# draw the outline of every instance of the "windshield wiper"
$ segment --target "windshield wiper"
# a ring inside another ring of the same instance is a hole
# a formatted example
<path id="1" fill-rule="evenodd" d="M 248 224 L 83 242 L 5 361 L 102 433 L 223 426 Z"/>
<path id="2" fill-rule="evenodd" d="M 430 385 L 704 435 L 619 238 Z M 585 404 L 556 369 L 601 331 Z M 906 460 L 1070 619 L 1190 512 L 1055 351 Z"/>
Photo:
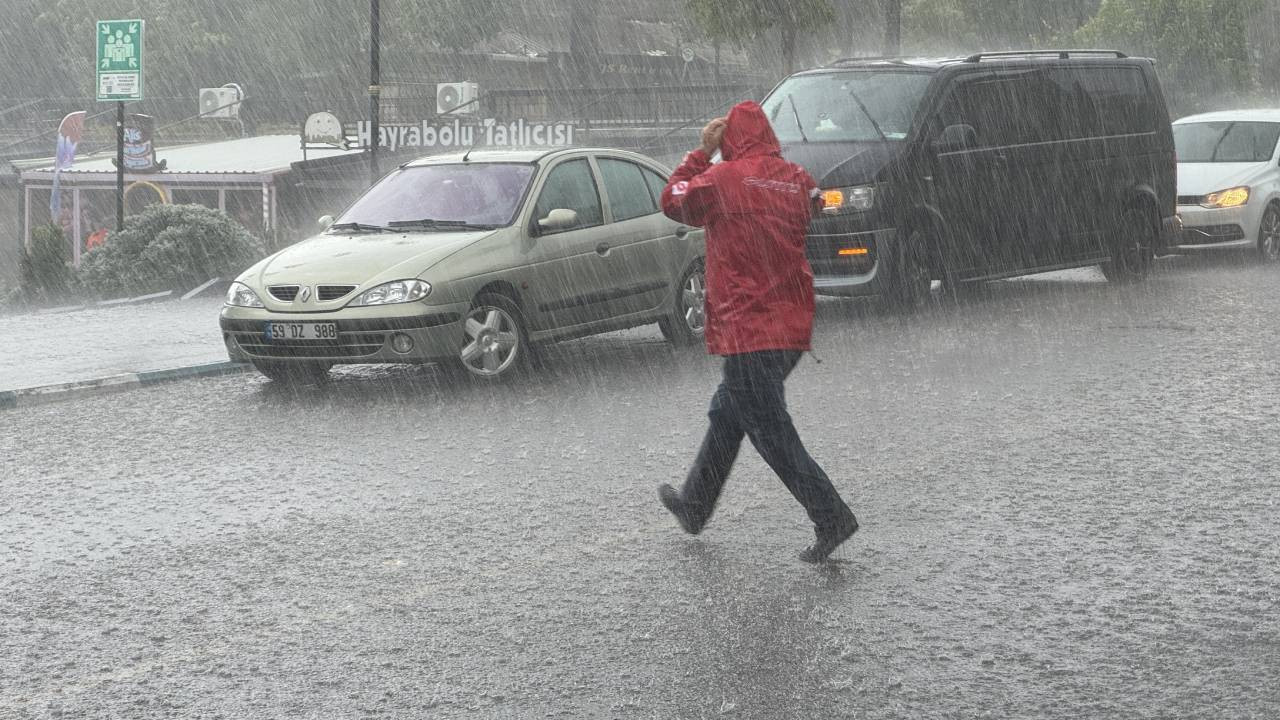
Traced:
<path id="1" fill-rule="evenodd" d="M 870 122 L 879 136 L 881 141 L 887 143 L 888 139 L 878 123 L 869 111 L 867 107 L 856 93 L 852 90 L 848 90 L 849 95 L 855 102 Z"/>
<path id="2" fill-rule="evenodd" d="M 801 135 L 803 142 L 807 144 L 809 141 L 803 128 L 803 124 L 801 120 L 792 94 L 789 92 L 787 96 L 794 114 L 798 129 Z"/>
<path id="3" fill-rule="evenodd" d="M 394 221 L 389 222 L 388 226 L 392 228 L 417 227 L 447 230 L 453 229 L 464 230 L 489 230 L 496 229 L 496 225 L 470 223 L 466 221 L 456 220 L 438 220 L 427 218 L 422 219 Z"/>
<path id="4" fill-rule="evenodd" d="M 348 222 L 334 224 L 329 226 L 329 230 L 344 231 L 367 232 L 385 232 L 389 229 L 379 225 L 367 224 L 356 222 Z"/>

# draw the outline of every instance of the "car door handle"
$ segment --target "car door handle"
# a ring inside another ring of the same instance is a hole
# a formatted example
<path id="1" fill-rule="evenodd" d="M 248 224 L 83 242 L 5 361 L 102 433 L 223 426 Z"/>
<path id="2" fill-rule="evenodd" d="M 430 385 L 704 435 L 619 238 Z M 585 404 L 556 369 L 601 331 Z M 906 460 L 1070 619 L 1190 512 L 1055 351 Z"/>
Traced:
<path id="1" fill-rule="evenodd" d="M 608 254 L 611 248 L 609 244 L 605 243 L 601 243 L 596 246 L 596 251 L 598 255 L 604 256 Z"/>
<path id="2" fill-rule="evenodd" d="M 679 226 L 675 231 L 675 236 L 681 239 L 685 238 L 690 232 L 690 228 L 683 226 Z"/>

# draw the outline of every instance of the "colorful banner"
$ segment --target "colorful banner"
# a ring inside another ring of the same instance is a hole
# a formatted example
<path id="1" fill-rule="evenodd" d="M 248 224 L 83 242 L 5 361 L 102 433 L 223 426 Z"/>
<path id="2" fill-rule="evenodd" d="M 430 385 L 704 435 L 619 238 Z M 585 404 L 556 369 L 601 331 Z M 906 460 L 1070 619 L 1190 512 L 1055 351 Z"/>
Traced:
<path id="1" fill-rule="evenodd" d="M 66 115 L 59 126 L 56 145 L 53 185 L 50 202 L 51 218 L 63 226 L 65 231 L 70 232 L 72 219 L 69 217 L 62 218 L 62 202 L 60 184 L 60 176 L 62 171 L 70 168 L 73 164 L 77 147 L 82 137 L 86 111 L 77 111 Z"/>

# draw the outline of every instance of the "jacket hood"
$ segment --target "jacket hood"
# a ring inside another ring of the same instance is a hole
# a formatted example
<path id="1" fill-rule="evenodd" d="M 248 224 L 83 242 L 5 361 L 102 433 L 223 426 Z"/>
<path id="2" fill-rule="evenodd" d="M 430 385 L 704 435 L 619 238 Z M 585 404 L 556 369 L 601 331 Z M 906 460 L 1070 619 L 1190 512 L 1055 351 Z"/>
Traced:
<path id="1" fill-rule="evenodd" d="M 726 128 L 721 145 L 721 156 L 726 161 L 769 155 L 780 156 L 781 148 L 762 108 L 756 102 L 746 101 L 734 106 L 728 115 Z"/>

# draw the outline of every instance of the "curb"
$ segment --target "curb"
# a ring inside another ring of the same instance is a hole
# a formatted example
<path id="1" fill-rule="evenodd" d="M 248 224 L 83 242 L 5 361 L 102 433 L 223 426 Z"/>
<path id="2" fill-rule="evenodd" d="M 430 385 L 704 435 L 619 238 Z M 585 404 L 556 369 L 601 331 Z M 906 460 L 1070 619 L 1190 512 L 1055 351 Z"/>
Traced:
<path id="1" fill-rule="evenodd" d="M 162 370 L 127 373 L 89 380 L 30 387 L 14 390 L 0 391 L 0 410 L 43 404 L 69 399 L 117 392 L 187 379 L 244 373 L 252 365 L 228 361 Z"/>

